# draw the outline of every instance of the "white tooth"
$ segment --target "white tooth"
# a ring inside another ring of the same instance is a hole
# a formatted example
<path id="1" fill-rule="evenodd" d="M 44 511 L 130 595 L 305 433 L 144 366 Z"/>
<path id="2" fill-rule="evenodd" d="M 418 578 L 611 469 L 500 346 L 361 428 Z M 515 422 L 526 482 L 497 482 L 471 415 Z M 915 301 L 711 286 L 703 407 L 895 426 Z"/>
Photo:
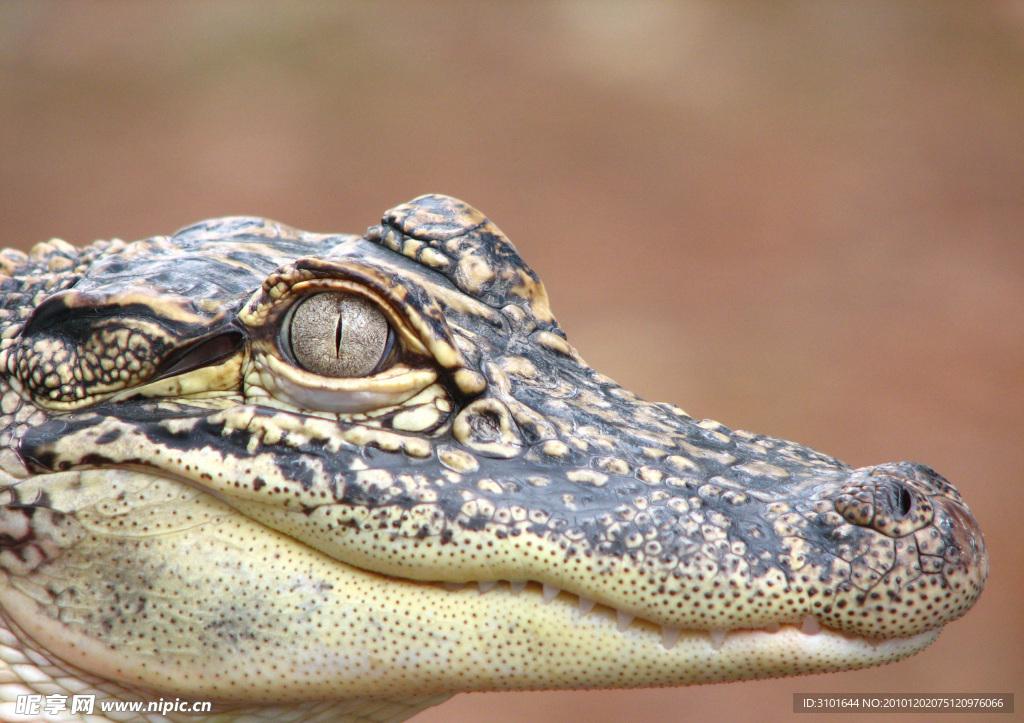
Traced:
<path id="1" fill-rule="evenodd" d="M 480 581 L 477 583 L 479 590 L 480 594 L 484 594 L 491 591 L 496 588 L 498 584 L 497 581 Z"/>
<path id="2" fill-rule="evenodd" d="M 510 589 L 513 594 L 517 594 L 521 592 L 527 586 L 527 581 L 510 581 Z"/>
<path id="3" fill-rule="evenodd" d="M 800 628 L 802 633 L 809 635 L 813 635 L 821 631 L 821 626 L 818 620 L 813 615 L 805 615 Z"/>
<path id="4" fill-rule="evenodd" d="M 442 585 L 446 590 L 451 591 L 457 591 L 463 589 L 466 585 L 466 583 L 450 582 L 443 582 Z"/>
<path id="5" fill-rule="evenodd" d="M 634 619 L 634 616 L 622 611 L 617 611 L 617 626 L 620 631 L 625 631 Z"/>
<path id="6" fill-rule="evenodd" d="M 543 588 L 542 594 L 545 602 L 549 602 L 555 598 L 560 593 L 560 589 L 554 586 L 544 583 Z"/>
<path id="7" fill-rule="evenodd" d="M 780 623 L 774 622 L 768 624 L 764 626 L 764 631 L 771 633 L 777 633 L 781 628 Z"/>
<path id="8" fill-rule="evenodd" d="M 579 609 L 581 617 L 589 613 L 595 606 L 596 602 L 587 598 L 580 596 L 579 599 Z"/>
<path id="9" fill-rule="evenodd" d="M 662 626 L 662 641 L 664 649 L 672 649 L 680 636 L 682 629 Z"/>
<path id="10" fill-rule="evenodd" d="M 723 630 L 715 630 L 710 631 L 711 643 L 712 650 L 719 650 L 723 647 L 726 640 L 727 633 Z"/>

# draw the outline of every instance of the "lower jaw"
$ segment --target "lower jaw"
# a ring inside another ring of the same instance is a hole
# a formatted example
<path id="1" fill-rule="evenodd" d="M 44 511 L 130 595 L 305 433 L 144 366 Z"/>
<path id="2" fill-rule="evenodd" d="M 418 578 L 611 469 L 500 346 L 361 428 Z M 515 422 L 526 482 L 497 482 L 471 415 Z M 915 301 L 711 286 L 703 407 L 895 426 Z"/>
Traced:
<path id="1" fill-rule="evenodd" d="M 941 628 L 899 638 L 867 638 L 828 628 L 809 615 L 797 624 L 774 624 L 762 629 L 710 630 L 682 630 L 662 626 L 554 588 L 533 583 L 485 583 L 476 585 L 444 584 L 445 592 L 474 607 L 491 597 L 496 611 L 493 621 L 484 620 L 480 638 L 495 640 L 488 632 L 494 627 L 505 628 L 509 621 L 529 623 L 509 629 L 505 644 L 522 645 L 519 634 L 531 628 L 542 632 L 532 640 L 537 648 L 559 647 L 563 655 L 537 657 L 536 671 L 519 670 L 507 675 L 485 676 L 472 687 L 479 690 L 512 689 L 663 687 L 771 678 L 849 670 L 895 662 L 922 651 L 938 638 Z M 580 671 L 580 661 L 586 661 L 590 671 Z"/>
<path id="2" fill-rule="evenodd" d="M 206 700 L 243 701 L 255 705 L 287 701 L 442 694 L 475 690 L 519 690 L 663 687 L 780 677 L 854 669 L 896 661 L 920 651 L 937 638 L 939 629 L 909 637 L 878 641 L 852 637 L 823 627 L 810 634 L 793 625 L 780 625 L 778 630 L 734 630 L 724 634 L 682 629 L 669 647 L 663 627 L 596 604 L 584 613 L 576 596 L 564 592 L 545 598 L 542 587 L 532 583 L 517 595 L 507 586 L 482 594 L 474 587 L 451 591 L 437 585 L 390 580 L 349 568 L 324 610 L 315 613 L 322 620 L 303 645 L 273 651 L 223 651 L 207 659 L 182 654 L 156 655 L 144 648 L 117 651 L 54 620 L 46 621 L 36 603 L 14 589 L 0 585 L 0 602 L 39 649 L 52 651 L 76 668 L 128 686 Z M 328 633 L 333 627 L 347 633 L 333 640 Z"/>

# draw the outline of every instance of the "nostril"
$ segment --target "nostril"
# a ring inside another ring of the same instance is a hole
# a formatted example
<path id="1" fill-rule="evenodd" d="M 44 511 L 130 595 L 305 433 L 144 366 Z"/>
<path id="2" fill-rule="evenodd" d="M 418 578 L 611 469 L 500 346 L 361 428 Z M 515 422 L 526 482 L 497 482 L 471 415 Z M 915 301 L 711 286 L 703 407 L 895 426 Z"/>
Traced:
<path id="1" fill-rule="evenodd" d="M 896 500 L 895 511 L 901 519 L 906 517 L 911 511 L 913 499 L 910 492 L 903 484 L 896 484 Z"/>
<path id="2" fill-rule="evenodd" d="M 872 528 L 890 537 L 900 537 L 921 529 L 933 522 L 934 514 L 932 483 L 929 479 L 923 482 L 918 476 L 918 466 L 911 463 L 895 463 L 861 468 L 854 471 L 835 499 L 835 509 L 848 521 L 856 525 Z"/>

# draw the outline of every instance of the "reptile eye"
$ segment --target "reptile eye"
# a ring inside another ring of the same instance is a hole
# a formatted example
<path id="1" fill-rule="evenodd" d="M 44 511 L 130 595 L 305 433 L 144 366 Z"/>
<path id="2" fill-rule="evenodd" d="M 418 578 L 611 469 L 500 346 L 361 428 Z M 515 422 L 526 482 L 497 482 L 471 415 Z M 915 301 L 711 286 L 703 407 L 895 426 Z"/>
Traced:
<path id="1" fill-rule="evenodd" d="M 370 283 L 351 281 L 341 273 L 294 283 L 283 295 L 260 291 L 260 300 L 267 296 L 268 307 L 257 307 L 251 318 L 240 313 L 239 320 L 254 340 L 250 348 L 261 391 L 296 409 L 333 414 L 358 414 L 403 403 L 437 381 L 438 371 L 431 352 L 422 342 L 402 309 L 402 299 L 392 299 Z M 249 327 L 248 319 L 258 322 Z"/>
<path id="2" fill-rule="evenodd" d="M 394 334 L 386 317 L 380 309 L 364 297 L 349 293 L 330 291 L 312 295 L 297 306 L 284 330 L 293 358 L 302 368 L 321 376 L 345 378 L 362 377 L 376 372 L 389 357 L 394 344 Z"/>

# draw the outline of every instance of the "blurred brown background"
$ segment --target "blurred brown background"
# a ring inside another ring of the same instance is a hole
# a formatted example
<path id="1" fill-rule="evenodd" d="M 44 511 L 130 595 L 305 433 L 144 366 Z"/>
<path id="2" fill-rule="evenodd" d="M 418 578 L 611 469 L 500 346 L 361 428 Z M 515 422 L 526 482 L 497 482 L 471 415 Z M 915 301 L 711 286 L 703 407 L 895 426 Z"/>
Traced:
<path id="1" fill-rule="evenodd" d="M 859 465 L 906 459 L 928 462 L 958 485 L 982 524 L 993 562 L 989 586 L 976 608 L 923 654 L 895 666 L 849 674 L 674 690 L 461 695 L 419 721 L 791 720 L 792 693 L 1015 693 L 1024 707 L 1024 581 L 1022 463 L 1024 379 L 1024 2 L 822 3 L 250 3 L 241 1 L 166 4 L 7 2 L 0 6 L 0 243 L 22 248 L 55 235 L 79 244 L 101 237 L 142 238 L 210 216 L 257 213 L 309 230 L 361 232 L 388 208 L 427 191 L 457 195 L 484 210 L 502 227 L 545 281 L 568 337 L 594 366 L 648 398 L 676 402 L 695 415 L 800 441 Z"/>

